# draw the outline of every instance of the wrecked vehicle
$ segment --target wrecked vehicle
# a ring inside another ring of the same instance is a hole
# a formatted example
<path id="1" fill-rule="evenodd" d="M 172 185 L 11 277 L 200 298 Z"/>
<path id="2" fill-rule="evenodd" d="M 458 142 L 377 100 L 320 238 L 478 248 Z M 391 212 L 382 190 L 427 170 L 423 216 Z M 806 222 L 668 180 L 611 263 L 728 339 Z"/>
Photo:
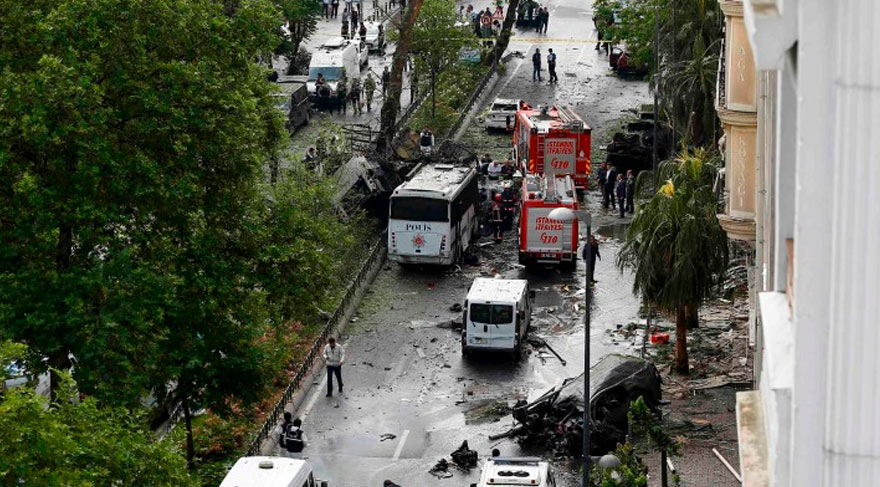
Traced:
<path id="1" fill-rule="evenodd" d="M 390 201 L 388 228 L 388 259 L 403 264 L 426 264 L 449 265 L 456 263 L 479 236 L 478 210 L 479 192 L 476 170 L 472 167 L 438 163 L 424 165 L 417 169 L 411 179 L 398 186 L 393 192 Z"/>
<path id="2" fill-rule="evenodd" d="M 529 288 L 528 281 L 520 279 L 476 278 L 471 286 L 464 304 L 463 324 L 461 340 L 462 355 L 467 356 L 473 351 L 492 351 L 511 352 L 515 360 L 520 357 L 523 343 L 531 321 L 532 302 L 534 294 Z"/>
<path id="3" fill-rule="evenodd" d="M 590 385 L 591 398 L 590 403 L 591 436 L 590 455 L 601 455 L 615 449 L 618 443 L 624 443 L 628 429 L 628 414 L 631 402 L 641 396 L 650 409 L 657 409 L 661 399 L 661 376 L 653 364 L 642 359 L 620 355 L 608 355 L 591 368 Z M 514 407 L 512 415 L 518 426 L 500 436 L 513 436 L 519 443 L 547 448 L 562 456 L 579 456 L 582 452 L 583 439 L 584 373 L 567 379 L 529 403 L 521 399 Z"/>
<path id="4" fill-rule="evenodd" d="M 489 487 L 499 485 L 515 485 L 520 486 L 525 485 L 541 487 L 556 487 L 556 483 L 551 470 L 549 462 L 540 458 L 532 457 L 495 457 L 487 460 L 483 467 L 479 484 L 471 484 L 471 487 Z"/>

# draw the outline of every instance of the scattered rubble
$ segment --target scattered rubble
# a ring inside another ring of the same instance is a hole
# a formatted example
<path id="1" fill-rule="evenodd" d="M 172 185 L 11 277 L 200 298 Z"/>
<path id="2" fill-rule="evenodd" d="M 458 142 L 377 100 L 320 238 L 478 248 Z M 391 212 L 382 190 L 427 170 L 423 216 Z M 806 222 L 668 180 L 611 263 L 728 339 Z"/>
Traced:
<path id="1" fill-rule="evenodd" d="M 476 450 L 470 450 L 468 446 L 468 442 L 465 440 L 459 448 L 450 454 L 454 464 L 460 468 L 466 470 L 476 467 L 478 456 Z"/>
<path id="2" fill-rule="evenodd" d="M 442 458 L 427 472 L 439 479 L 450 478 L 454 475 L 449 470 L 450 465 L 445 458 Z"/>
<path id="3" fill-rule="evenodd" d="M 591 368 L 590 385 L 591 444 L 590 448 L 591 454 L 601 454 L 613 450 L 617 444 L 624 441 L 628 426 L 629 403 L 641 396 L 649 407 L 656 408 L 659 404 L 661 396 L 661 383 L 660 374 L 652 363 L 637 358 L 620 355 L 608 355 Z M 581 454 L 583 440 L 584 374 L 580 374 L 549 390 L 533 401 L 518 401 L 513 410 L 513 416 L 517 424 L 514 428 L 491 439 L 512 435 L 519 443 L 546 448 L 561 456 L 577 456 Z"/>

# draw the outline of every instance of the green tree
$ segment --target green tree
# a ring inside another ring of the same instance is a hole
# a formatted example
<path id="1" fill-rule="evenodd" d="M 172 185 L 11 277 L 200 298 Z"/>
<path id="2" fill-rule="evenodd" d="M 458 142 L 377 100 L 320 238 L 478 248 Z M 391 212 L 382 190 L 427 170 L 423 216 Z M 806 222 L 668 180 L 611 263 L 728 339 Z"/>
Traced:
<path id="1" fill-rule="evenodd" d="M 259 169 L 277 145 L 265 122 L 283 123 L 272 104 L 264 69 L 253 63 L 278 43 L 272 32 L 280 21 L 273 6 L 265 0 L 243 0 L 231 15 L 214 0 L 170 0 L 160 3 L 131 0 L 36 0 L 32 2 L 0 1 L 0 119 L 0 227 L 0 334 L 26 342 L 35 356 L 50 359 L 31 361 L 33 370 L 67 370 L 69 352 L 77 358 L 76 378 L 83 391 L 115 403 L 134 404 L 155 380 L 157 348 L 167 334 L 166 318 L 182 278 L 168 269 L 185 254 L 184 246 L 199 215 L 220 211 L 205 219 L 214 225 L 228 226 L 223 212 L 248 196 Z"/>
<path id="2" fill-rule="evenodd" d="M 477 46 L 477 41 L 471 29 L 465 25 L 456 25 L 460 20 L 456 10 L 456 3 L 452 0 L 425 0 L 418 19 L 414 24 L 413 41 L 411 48 L 415 59 L 415 69 L 421 73 L 427 73 L 430 80 L 432 92 L 432 117 L 436 115 L 436 86 L 442 72 L 457 61 L 462 48 Z"/>
<path id="3" fill-rule="evenodd" d="M 692 152 L 683 152 L 675 160 L 662 163 L 658 169 L 658 178 L 667 181 L 649 200 L 638 205 L 636 213 L 627 231 L 625 244 L 618 255 L 617 264 L 620 269 L 631 268 L 635 271 L 633 292 L 642 294 L 661 309 L 676 315 L 676 370 L 684 375 L 689 372 L 687 345 L 688 322 L 696 319 L 697 312 L 702 303 L 721 282 L 728 263 L 727 236 L 717 220 L 718 202 L 712 189 L 716 173 L 716 162 L 703 149 Z M 651 174 L 645 173 L 640 179 L 651 178 Z"/>
<path id="4" fill-rule="evenodd" d="M 520 0 L 510 0 L 508 4 L 507 9 L 500 34 L 496 40 L 492 55 L 486 60 L 490 62 L 498 62 L 507 48 L 510 40 L 512 28 L 515 22 Z M 498 3 L 500 6 L 500 1 Z"/>
<path id="5" fill-rule="evenodd" d="M 318 21 L 322 8 L 322 2 L 318 0 L 273 0 L 283 14 L 288 34 L 283 36 L 283 41 L 276 52 L 287 56 L 289 60 L 288 74 L 292 74 L 296 70 L 294 64 L 303 42 L 309 39 L 317 30 Z"/>
<path id="6" fill-rule="evenodd" d="M 14 388 L 0 398 L 0 485 L 47 487 L 63 487 L 109 485 L 119 486 L 184 487 L 198 485 L 195 478 L 188 475 L 182 458 L 171 442 L 157 442 L 138 417 L 123 409 L 99 408 L 93 398 L 75 401 L 76 387 L 65 373 L 61 373 L 62 382 L 58 396 L 62 400 L 52 403 L 29 387 Z M 10 351 L 11 342 L 0 342 L 0 358 L 21 357 L 21 349 Z M 5 369 L 9 361 L 0 362 L 0 370 Z"/>

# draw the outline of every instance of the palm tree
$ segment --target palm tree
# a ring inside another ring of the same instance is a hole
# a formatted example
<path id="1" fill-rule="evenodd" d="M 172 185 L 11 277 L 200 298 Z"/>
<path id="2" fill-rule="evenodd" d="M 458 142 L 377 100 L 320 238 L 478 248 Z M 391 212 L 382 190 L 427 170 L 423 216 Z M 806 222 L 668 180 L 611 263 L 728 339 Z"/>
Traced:
<path id="1" fill-rule="evenodd" d="M 648 201 L 640 203 L 626 236 L 626 241 L 616 260 L 619 269 L 632 268 L 635 272 L 633 294 L 641 293 L 661 310 L 676 315 L 676 370 L 684 375 L 689 372 L 687 345 L 688 321 L 696 319 L 696 314 L 702 302 L 719 286 L 728 262 L 727 236 L 717 220 L 719 205 L 712 188 L 716 173 L 716 158 L 711 158 L 705 150 L 699 148 L 693 152 L 684 151 L 675 160 L 662 163 L 657 171 L 657 178 L 665 182 Z M 646 173 L 640 176 L 640 184 L 655 175 Z"/>

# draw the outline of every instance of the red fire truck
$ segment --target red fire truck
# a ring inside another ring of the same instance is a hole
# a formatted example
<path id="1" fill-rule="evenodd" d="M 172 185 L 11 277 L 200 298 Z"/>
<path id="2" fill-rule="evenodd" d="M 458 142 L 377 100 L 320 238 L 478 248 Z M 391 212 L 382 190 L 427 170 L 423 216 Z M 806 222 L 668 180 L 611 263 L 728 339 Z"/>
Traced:
<path id="1" fill-rule="evenodd" d="M 578 242 L 578 221 L 564 222 L 549 219 L 548 215 L 554 208 L 565 207 L 577 212 L 578 204 L 575 186 L 570 176 L 542 176 L 530 174 L 524 178 L 520 209 L 519 262 L 524 265 L 539 263 L 561 264 L 573 268 L 576 261 Z"/>
<path id="2" fill-rule="evenodd" d="M 571 175 L 577 190 L 585 190 L 590 172 L 591 130 L 577 114 L 567 107 L 543 107 L 536 109 L 522 101 L 516 115 L 513 140 L 516 165 L 524 173 L 552 176 Z"/>

